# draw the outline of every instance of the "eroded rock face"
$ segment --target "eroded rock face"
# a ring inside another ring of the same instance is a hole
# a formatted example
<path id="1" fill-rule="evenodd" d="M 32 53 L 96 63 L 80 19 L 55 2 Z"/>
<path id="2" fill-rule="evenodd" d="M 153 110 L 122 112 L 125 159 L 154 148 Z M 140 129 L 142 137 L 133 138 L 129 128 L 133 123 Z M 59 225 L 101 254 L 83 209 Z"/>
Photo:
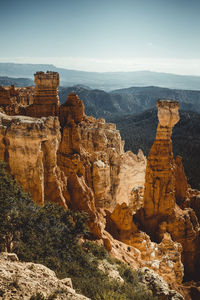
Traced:
<path id="1" fill-rule="evenodd" d="M 67 116 L 65 124 L 62 130 L 62 137 L 58 152 L 58 165 L 67 177 L 75 172 L 79 177 L 83 176 L 88 187 L 93 191 L 96 207 L 113 209 L 116 204 L 124 201 L 133 202 L 135 195 L 133 190 L 138 187 L 144 185 L 144 176 L 146 164 L 146 159 L 141 151 L 136 155 L 130 152 L 124 153 L 123 149 L 124 145 L 118 130 L 116 130 L 115 124 L 108 124 L 102 119 L 96 119 L 92 117 L 86 117 L 83 111 L 81 100 L 72 95 L 65 101 L 74 104 L 71 106 L 66 105 L 66 110 L 63 115 Z M 130 170 L 130 174 L 126 175 L 128 170 Z"/>
<path id="2" fill-rule="evenodd" d="M 149 236 L 145 233 L 138 230 L 137 225 L 133 221 L 133 210 L 124 203 L 121 205 L 117 205 L 114 210 L 111 214 L 107 216 L 108 220 L 106 229 L 111 233 L 113 237 L 119 240 L 125 244 L 135 248 L 139 251 L 140 255 L 140 265 L 147 266 L 154 271 L 159 274 L 169 283 L 176 283 L 181 284 L 184 274 L 183 263 L 182 265 L 181 259 L 182 247 L 180 243 L 174 242 L 171 238 L 170 234 L 166 233 L 163 234 L 161 243 L 156 243 L 151 241 Z"/>
<path id="3" fill-rule="evenodd" d="M 56 277 L 55 272 L 44 266 L 40 264 L 35 264 L 31 262 L 27 263 L 19 261 L 16 254 L 12 253 L 9 254 L 5 253 L 0 253 L 0 263 L 1 267 L 0 280 L 1 293 L 2 299 L 6 299 L 10 300 L 19 299 L 29 300 L 31 296 L 35 296 L 37 293 L 41 293 L 45 298 L 47 298 L 55 293 L 57 293 L 56 299 L 61 300 L 88 300 L 90 299 L 82 295 L 76 293 L 72 286 L 71 279 L 67 278 L 60 280 Z"/>
<path id="4" fill-rule="evenodd" d="M 41 204 L 43 204 L 45 200 L 59 203 L 65 206 L 65 200 L 62 192 L 63 188 L 61 181 L 61 176 L 59 168 L 57 166 L 57 159 L 56 154 L 60 139 L 60 128 L 58 119 L 53 117 L 37 119 L 29 117 L 19 116 L 10 116 L 0 113 L 0 159 L 6 162 L 10 172 L 26 191 L 30 193 L 35 201 Z"/>
<path id="5" fill-rule="evenodd" d="M 10 94 L 9 90 L 5 88 L 2 86 L 0 86 L 0 105 L 4 107 L 8 105 L 10 105 Z"/>
<path id="6" fill-rule="evenodd" d="M 9 86 L 11 87 L 4 87 L 0 86 L 0 106 L 6 114 L 11 115 L 21 114 L 27 106 L 31 105 L 33 102 L 34 95 L 35 91 L 35 89 L 33 86 L 29 87 L 17 87 L 19 88 L 14 87 L 14 85 Z"/>
<path id="7" fill-rule="evenodd" d="M 188 188 L 189 188 L 183 165 L 182 162 L 182 158 L 181 156 L 177 156 L 175 162 L 176 167 L 175 174 L 175 196 L 177 204 L 182 207 L 184 204 L 185 199 L 187 198 Z"/>
<path id="8" fill-rule="evenodd" d="M 136 218 L 146 233 L 150 235 L 153 240 L 161 241 L 166 232 L 170 233 L 173 240 L 179 242 L 183 248 L 182 260 L 184 264 L 186 277 L 194 278 L 197 274 L 195 270 L 198 262 L 197 258 L 199 255 L 199 224 L 195 212 L 185 204 L 190 201 L 185 201 L 188 196 L 188 186 L 183 167 L 181 162 L 181 158 L 178 156 L 175 163 L 173 156 L 171 138 L 172 129 L 175 124 L 179 120 L 178 111 L 179 106 L 177 102 L 173 101 L 157 101 L 159 123 L 157 130 L 156 139 L 151 149 L 148 157 L 145 181 L 144 203 L 144 207 L 138 214 L 139 218 Z M 182 210 L 176 203 L 176 202 L 183 208 L 188 207 Z"/>
<path id="9" fill-rule="evenodd" d="M 175 205 L 175 167 L 172 150 L 171 135 L 173 126 L 178 122 L 179 118 L 178 111 L 179 105 L 176 101 L 158 100 L 157 103 L 159 123 L 157 129 L 156 139 L 151 149 L 148 157 L 145 181 L 144 204 L 144 220 L 145 231 L 152 234 L 156 229 L 160 221 L 167 216 L 172 215 Z"/>
<path id="10" fill-rule="evenodd" d="M 142 281 L 150 287 L 151 287 L 152 290 L 154 295 L 155 295 L 159 298 L 157 299 L 166 300 L 183 300 L 185 299 L 181 294 L 176 291 L 171 289 L 168 284 L 164 281 L 162 277 L 161 277 L 153 271 L 148 269 L 148 268 L 145 267 L 141 269 L 142 279 Z"/>
<path id="11" fill-rule="evenodd" d="M 38 72 L 34 74 L 36 87 L 35 88 L 35 94 L 33 104 L 30 105 L 25 108 L 21 113 L 26 115 L 29 116 L 35 117 L 39 117 L 58 116 L 59 114 L 59 101 L 58 92 L 59 78 L 59 74 L 56 72 L 51 72 L 47 71 L 46 73 L 42 72 Z"/>
<path id="12" fill-rule="evenodd" d="M 76 94 L 72 93 L 69 93 L 68 97 L 65 103 L 60 106 L 59 118 L 61 126 L 64 127 L 65 125 L 69 125 L 72 123 L 79 123 L 84 119 L 85 115 L 84 110 L 84 106 L 83 101 L 79 99 L 79 98 Z"/>

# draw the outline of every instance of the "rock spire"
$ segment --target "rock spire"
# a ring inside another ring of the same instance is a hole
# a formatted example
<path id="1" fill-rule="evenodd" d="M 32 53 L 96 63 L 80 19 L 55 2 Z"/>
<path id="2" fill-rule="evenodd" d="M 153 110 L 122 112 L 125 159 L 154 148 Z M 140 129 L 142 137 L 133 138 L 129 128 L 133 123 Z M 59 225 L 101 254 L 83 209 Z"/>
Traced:
<path id="1" fill-rule="evenodd" d="M 173 156 L 171 139 L 172 129 L 179 120 L 179 116 L 178 112 L 179 106 L 178 102 L 167 100 L 158 100 L 156 104 L 158 109 L 158 116 L 159 122 L 158 124 L 156 138 L 148 156 L 145 182 L 144 203 L 144 208 L 143 210 L 145 222 L 145 231 L 152 234 L 155 230 L 162 218 L 172 215 L 175 204 L 175 168 Z"/>
<path id="2" fill-rule="evenodd" d="M 34 100 L 33 104 L 25 108 L 27 109 L 21 113 L 24 114 L 34 117 L 40 117 L 57 116 L 59 113 L 59 100 L 58 93 L 59 79 L 59 75 L 57 72 L 53 72 L 47 71 L 46 73 L 42 72 L 37 72 L 34 74 L 36 87 L 35 88 L 35 93 Z"/>

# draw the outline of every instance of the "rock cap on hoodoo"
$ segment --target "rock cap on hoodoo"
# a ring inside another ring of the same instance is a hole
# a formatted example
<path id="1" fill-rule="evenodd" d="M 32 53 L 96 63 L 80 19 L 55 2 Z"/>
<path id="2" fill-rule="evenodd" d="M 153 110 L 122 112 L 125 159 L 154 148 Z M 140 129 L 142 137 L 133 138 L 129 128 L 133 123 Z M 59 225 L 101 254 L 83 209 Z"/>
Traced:
<path id="1" fill-rule="evenodd" d="M 158 113 L 159 125 L 157 129 L 157 138 L 166 138 L 168 135 L 168 139 L 171 135 L 171 130 L 180 119 L 178 111 L 179 109 L 179 104 L 177 101 L 164 99 L 162 100 L 158 99 L 156 103 L 156 105 L 158 109 Z M 165 132 L 163 132 L 163 128 L 161 127 L 166 127 L 166 129 L 168 128 L 170 129 Z"/>
<path id="2" fill-rule="evenodd" d="M 158 99 L 156 102 L 157 109 L 159 107 L 166 107 L 173 108 L 178 107 L 178 108 L 180 107 L 179 102 L 171 99 L 170 100 L 166 99 Z"/>

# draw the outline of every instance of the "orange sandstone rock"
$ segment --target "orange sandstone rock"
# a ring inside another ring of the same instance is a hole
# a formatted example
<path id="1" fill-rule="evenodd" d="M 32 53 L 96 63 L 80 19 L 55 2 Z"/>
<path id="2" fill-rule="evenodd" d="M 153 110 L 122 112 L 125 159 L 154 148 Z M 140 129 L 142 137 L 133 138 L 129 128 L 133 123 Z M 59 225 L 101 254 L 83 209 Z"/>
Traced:
<path id="1" fill-rule="evenodd" d="M 177 156 L 175 162 L 176 167 L 175 174 L 175 193 L 176 201 L 179 206 L 182 206 L 187 196 L 187 192 L 189 187 L 188 184 L 184 169 L 182 162 L 182 158 L 181 156 Z"/>
<path id="2" fill-rule="evenodd" d="M 56 72 L 51 72 L 47 71 L 46 73 L 42 72 L 38 72 L 34 75 L 35 77 L 35 85 L 36 83 L 34 101 L 31 105 L 27 106 L 25 110 L 22 113 L 29 116 L 36 117 L 59 116 L 59 101 L 58 92 L 59 78 L 59 74 Z"/>
<path id="3" fill-rule="evenodd" d="M 178 112 L 179 105 L 176 101 L 159 100 L 157 102 L 159 123 L 157 130 L 156 139 L 151 149 L 148 157 L 145 181 L 144 203 L 144 207 L 139 214 L 137 220 L 142 224 L 142 228 L 150 235 L 153 240 L 161 241 L 166 232 L 170 233 L 173 240 L 179 242 L 183 246 L 182 260 L 184 264 L 186 277 L 193 278 L 197 277 L 197 270 L 199 251 L 199 223 L 194 211 L 190 208 L 181 209 L 176 203 L 177 196 L 177 203 L 184 207 L 183 203 L 187 199 L 183 199 L 188 195 L 188 187 L 180 157 L 175 162 L 173 158 L 171 139 L 171 133 L 173 127 L 179 119 Z"/>
<path id="4" fill-rule="evenodd" d="M 65 103 L 60 106 L 59 118 L 61 126 L 63 127 L 72 123 L 79 123 L 84 119 L 85 115 L 84 110 L 84 106 L 83 101 L 79 99 L 79 98 L 76 94 L 72 93 L 69 93 L 68 97 Z"/>
<path id="5" fill-rule="evenodd" d="M 173 214 L 173 212 L 175 205 L 175 168 L 172 149 L 171 136 L 173 126 L 178 122 L 179 118 L 178 112 L 179 104 L 174 101 L 162 100 L 164 101 L 158 100 L 157 102 L 159 123 L 157 130 L 156 139 L 151 149 L 148 157 L 145 181 L 144 204 L 144 218 L 143 223 L 146 232 L 156 237 L 156 229 L 161 220 Z"/>
<path id="6" fill-rule="evenodd" d="M 63 188 L 63 184 L 60 183 L 58 172 L 56 152 L 60 141 L 60 128 L 58 119 L 53 117 L 37 119 L 29 117 L 19 116 L 10 116 L 0 113 L 0 159 L 6 161 L 10 172 L 23 187 L 26 191 L 30 193 L 35 201 L 42 204 L 46 201 L 51 201 L 59 203 L 64 206 L 66 206 L 64 197 L 62 192 Z"/>
<path id="7" fill-rule="evenodd" d="M 9 115 L 24 114 L 24 108 L 29 105 L 33 103 L 33 100 L 35 88 L 33 87 L 25 87 L 15 88 L 13 84 L 9 87 L 4 87 L 0 86 L 0 108 L 2 108 L 5 113 Z"/>

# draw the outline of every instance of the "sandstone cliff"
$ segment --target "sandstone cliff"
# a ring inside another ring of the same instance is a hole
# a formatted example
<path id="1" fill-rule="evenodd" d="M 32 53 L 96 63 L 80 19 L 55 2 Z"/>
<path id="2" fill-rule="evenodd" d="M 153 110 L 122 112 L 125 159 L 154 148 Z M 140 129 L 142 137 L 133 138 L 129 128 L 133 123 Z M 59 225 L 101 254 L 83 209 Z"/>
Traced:
<path id="1" fill-rule="evenodd" d="M 37 119 L 29 117 L 19 116 L 10 116 L 0 113 L 0 159 L 5 161 L 10 172 L 23 187 L 27 191 L 28 191 L 36 202 L 42 204 L 46 201 L 52 201 L 66 206 L 64 197 L 62 191 L 64 188 L 63 183 L 64 185 L 62 174 L 57 166 L 57 159 L 56 155 L 60 140 L 60 128 L 58 118 L 53 117 Z"/>

